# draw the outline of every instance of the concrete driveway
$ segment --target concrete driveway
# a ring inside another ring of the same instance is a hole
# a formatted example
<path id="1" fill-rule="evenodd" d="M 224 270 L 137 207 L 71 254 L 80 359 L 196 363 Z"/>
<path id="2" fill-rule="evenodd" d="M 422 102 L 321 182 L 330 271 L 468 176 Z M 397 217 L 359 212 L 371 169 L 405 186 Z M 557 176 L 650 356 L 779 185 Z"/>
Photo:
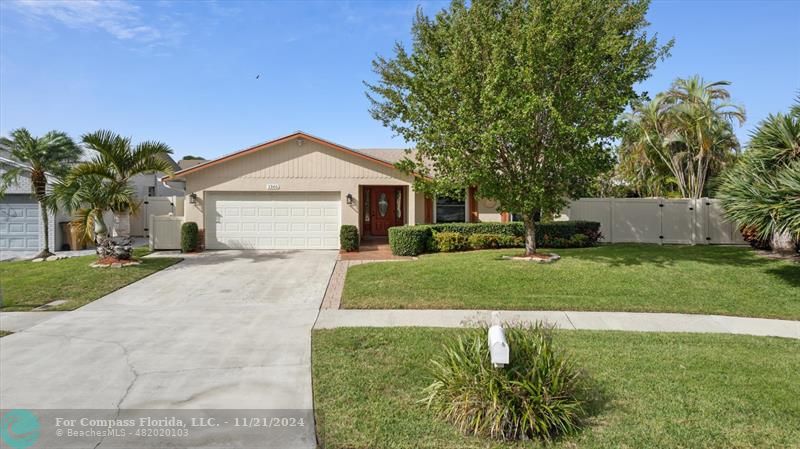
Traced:
<path id="1" fill-rule="evenodd" d="M 254 416 L 264 409 L 281 410 L 309 417 L 313 407 L 310 370 L 310 333 L 337 256 L 334 251 L 219 251 L 190 256 L 182 262 L 113 293 L 78 310 L 50 319 L 29 329 L 0 339 L 0 408 L 117 410 L 122 409 L 252 409 Z M 315 447 L 313 422 L 264 436 L 263 447 Z M 191 447 L 215 447 L 221 441 L 236 441 L 230 434 L 224 439 L 214 436 L 192 442 Z M 136 447 L 105 439 L 99 447 Z"/>

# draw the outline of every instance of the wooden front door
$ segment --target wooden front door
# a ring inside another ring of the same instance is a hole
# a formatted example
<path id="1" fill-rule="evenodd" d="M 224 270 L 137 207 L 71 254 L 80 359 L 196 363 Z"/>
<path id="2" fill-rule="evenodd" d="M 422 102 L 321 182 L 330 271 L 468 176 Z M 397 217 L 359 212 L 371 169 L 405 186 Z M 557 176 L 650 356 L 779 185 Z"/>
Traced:
<path id="1" fill-rule="evenodd" d="M 372 187 L 370 190 L 370 233 L 375 236 L 384 236 L 388 234 L 388 228 L 396 225 L 396 212 L 397 208 L 396 199 L 396 187 Z"/>

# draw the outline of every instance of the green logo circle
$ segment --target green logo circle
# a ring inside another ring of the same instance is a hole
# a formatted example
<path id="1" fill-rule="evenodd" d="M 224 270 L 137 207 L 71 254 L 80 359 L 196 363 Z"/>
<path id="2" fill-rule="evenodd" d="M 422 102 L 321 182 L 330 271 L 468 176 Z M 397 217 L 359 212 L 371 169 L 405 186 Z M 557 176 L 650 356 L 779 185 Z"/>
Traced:
<path id="1" fill-rule="evenodd" d="M 0 419 L 0 438 L 9 446 L 13 449 L 24 449 L 33 445 L 40 438 L 40 424 L 37 416 L 29 410 L 23 409 L 16 409 L 6 412 Z"/>

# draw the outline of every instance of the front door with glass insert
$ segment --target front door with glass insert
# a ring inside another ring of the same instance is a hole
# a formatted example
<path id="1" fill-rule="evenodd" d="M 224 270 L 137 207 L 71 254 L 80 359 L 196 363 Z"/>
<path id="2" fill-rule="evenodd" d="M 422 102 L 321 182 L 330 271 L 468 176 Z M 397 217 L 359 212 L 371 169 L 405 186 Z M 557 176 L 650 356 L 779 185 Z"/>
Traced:
<path id="1" fill-rule="evenodd" d="M 400 199 L 397 194 L 397 188 L 393 187 L 372 187 L 370 190 L 369 220 L 370 224 L 370 234 L 377 236 L 383 236 L 387 235 L 389 227 L 395 226 L 398 218 L 397 213 Z"/>

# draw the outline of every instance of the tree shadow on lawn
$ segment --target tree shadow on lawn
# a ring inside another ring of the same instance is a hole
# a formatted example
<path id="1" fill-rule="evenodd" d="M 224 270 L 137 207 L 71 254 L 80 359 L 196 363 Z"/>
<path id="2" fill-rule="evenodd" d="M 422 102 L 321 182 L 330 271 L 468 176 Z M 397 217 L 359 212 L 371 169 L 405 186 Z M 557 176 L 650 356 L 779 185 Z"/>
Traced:
<path id="1" fill-rule="evenodd" d="M 591 248 L 554 250 L 565 258 L 573 258 L 595 262 L 613 267 L 647 265 L 663 268 L 671 267 L 681 262 L 693 262 L 712 265 L 723 265 L 737 267 L 765 267 L 776 264 L 775 260 L 760 256 L 749 248 L 738 246 L 698 246 L 676 245 L 636 244 L 606 244 Z M 796 269 L 800 269 L 799 263 Z"/>
<path id="2" fill-rule="evenodd" d="M 785 265 L 768 269 L 767 273 L 779 279 L 793 287 L 800 288 L 800 264 L 795 263 L 794 265 Z M 800 297 L 800 292 L 798 292 L 798 296 Z"/>

